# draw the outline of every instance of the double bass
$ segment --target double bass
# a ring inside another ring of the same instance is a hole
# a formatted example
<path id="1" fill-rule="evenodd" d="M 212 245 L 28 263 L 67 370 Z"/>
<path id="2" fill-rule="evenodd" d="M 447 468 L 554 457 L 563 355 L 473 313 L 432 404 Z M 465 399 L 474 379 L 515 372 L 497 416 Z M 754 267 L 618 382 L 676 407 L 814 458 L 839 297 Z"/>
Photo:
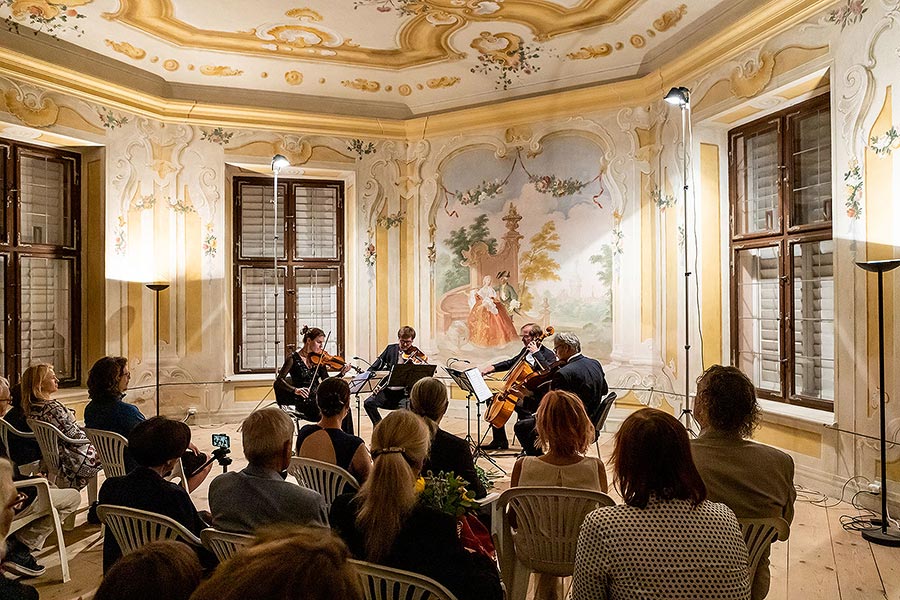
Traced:
<path id="1" fill-rule="evenodd" d="M 495 395 L 491 404 L 484 416 L 484 420 L 497 428 L 503 428 L 517 406 L 521 406 L 525 398 L 533 393 L 533 390 L 537 387 L 535 379 L 538 375 L 543 375 L 548 367 L 535 360 L 542 369 L 536 370 L 526 359 L 527 351 L 510 370 L 507 376 L 504 389 Z M 542 333 L 533 340 L 539 345 L 547 337 L 552 336 L 555 330 L 552 326 L 548 326 Z"/>

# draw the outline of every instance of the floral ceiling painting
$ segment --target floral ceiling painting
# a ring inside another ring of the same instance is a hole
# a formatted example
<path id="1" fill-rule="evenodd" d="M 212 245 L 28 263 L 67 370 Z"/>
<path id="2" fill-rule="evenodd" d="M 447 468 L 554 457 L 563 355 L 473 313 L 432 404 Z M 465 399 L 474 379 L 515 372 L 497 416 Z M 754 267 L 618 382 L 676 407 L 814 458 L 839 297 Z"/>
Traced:
<path id="1" fill-rule="evenodd" d="M 648 58 L 683 40 L 695 22 L 716 11 L 754 4 L 735 0 L 583 0 L 577 3 L 564 0 L 379 0 L 283 2 L 259 3 L 249 13 L 243 0 L 0 0 L 0 14 L 9 29 L 26 36 L 38 31 L 90 51 L 85 60 L 116 60 L 173 83 L 329 97 L 364 104 L 406 107 L 406 115 L 456 108 L 519 95 L 553 91 L 643 74 Z"/>
<path id="2" fill-rule="evenodd" d="M 519 351 L 518 328 L 531 321 L 578 333 L 589 354 L 607 356 L 611 350 L 612 286 L 614 251 L 614 218 L 602 170 L 601 148 L 588 139 L 569 136 L 548 140 L 537 157 L 515 152 L 500 159 L 489 149 L 473 148 L 450 159 L 442 170 L 436 226 L 435 299 L 439 345 L 449 353 L 464 353 L 467 357 L 486 361 Z"/>

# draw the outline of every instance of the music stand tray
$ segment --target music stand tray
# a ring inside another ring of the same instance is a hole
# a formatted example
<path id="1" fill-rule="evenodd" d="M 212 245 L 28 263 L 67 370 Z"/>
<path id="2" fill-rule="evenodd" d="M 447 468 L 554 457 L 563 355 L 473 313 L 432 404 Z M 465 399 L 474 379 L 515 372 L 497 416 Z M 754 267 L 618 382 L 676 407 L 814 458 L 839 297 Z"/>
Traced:
<path id="1" fill-rule="evenodd" d="M 470 368 L 465 371 L 461 371 L 445 367 L 445 370 L 454 382 L 464 391 L 468 394 L 472 394 L 478 402 L 485 402 L 493 397 L 493 392 L 489 389 L 480 372 L 477 368 Z"/>

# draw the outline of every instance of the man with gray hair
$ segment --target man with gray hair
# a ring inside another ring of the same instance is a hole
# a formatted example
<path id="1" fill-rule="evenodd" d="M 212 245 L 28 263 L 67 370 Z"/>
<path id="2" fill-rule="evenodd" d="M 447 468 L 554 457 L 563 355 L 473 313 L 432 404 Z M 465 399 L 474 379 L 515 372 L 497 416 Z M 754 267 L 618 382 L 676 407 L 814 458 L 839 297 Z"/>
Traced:
<path id="1" fill-rule="evenodd" d="M 272 524 L 286 524 L 328 526 L 326 505 L 322 495 L 310 489 L 285 481 L 292 451 L 293 422 L 282 410 L 272 407 L 252 413 L 242 423 L 243 452 L 250 465 L 241 471 L 225 473 L 217 477 L 210 483 L 209 500 L 214 527 L 224 531 L 251 534 L 259 527 Z"/>
<path id="2" fill-rule="evenodd" d="M 597 360 L 584 356 L 581 352 L 581 343 L 577 336 L 570 332 L 559 332 L 554 337 L 554 351 L 562 365 L 553 376 L 550 382 L 550 389 L 571 392 L 580 398 L 589 417 L 593 421 L 603 398 L 609 392 L 602 367 Z M 517 438 L 520 442 L 526 455 L 540 455 L 541 451 L 536 445 L 535 417 L 518 421 L 514 427 Z"/>

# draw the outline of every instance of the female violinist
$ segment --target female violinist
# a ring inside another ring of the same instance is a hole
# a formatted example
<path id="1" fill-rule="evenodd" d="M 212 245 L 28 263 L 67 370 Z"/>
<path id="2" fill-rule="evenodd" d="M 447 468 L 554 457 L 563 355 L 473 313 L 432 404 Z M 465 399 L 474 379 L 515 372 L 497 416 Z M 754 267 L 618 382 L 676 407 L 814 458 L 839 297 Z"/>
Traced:
<path id="1" fill-rule="evenodd" d="M 317 422 L 320 416 L 315 400 L 315 392 L 320 382 L 328 376 L 328 361 L 320 360 L 324 355 L 324 348 L 326 337 L 325 332 L 320 328 L 304 326 L 302 332 L 303 336 L 301 347 L 287 357 L 277 376 L 274 386 L 278 404 L 295 406 L 298 413 L 306 420 Z M 342 425 L 342 429 L 348 433 L 353 434 L 352 414 L 348 414 Z M 349 370 L 350 366 L 345 363 L 338 373 L 342 376 Z"/>

